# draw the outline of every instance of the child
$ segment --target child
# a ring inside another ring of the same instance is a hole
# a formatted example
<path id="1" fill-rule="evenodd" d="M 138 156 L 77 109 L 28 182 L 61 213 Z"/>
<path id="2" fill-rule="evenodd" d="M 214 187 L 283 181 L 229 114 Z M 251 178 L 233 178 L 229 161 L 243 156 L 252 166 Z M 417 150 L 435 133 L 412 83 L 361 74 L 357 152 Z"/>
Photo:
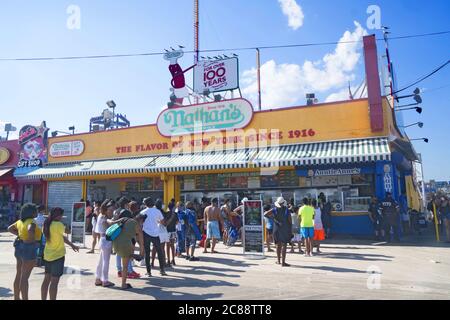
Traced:
<path id="1" fill-rule="evenodd" d="M 300 223 L 302 237 L 305 239 L 305 257 L 312 256 L 312 239 L 314 236 L 314 212 L 315 214 L 314 208 L 310 206 L 309 199 L 304 197 L 303 202 L 303 206 L 299 210 L 299 217 L 301 220 L 301 225 Z"/>
<path id="2" fill-rule="evenodd" d="M 323 226 L 322 219 L 321 215 L 322 215 L 320 207 L 317 204 L 317 202 L 314 198 L 312 201 L 312 205 L 314 208 L 315 213 L 314 214 L 314 235 L 313 239 L 315 248 L 316 246 L 317 253 L 321 253 L 320 248 L 320 241 L 323 241 L 325 238 L 325 232 Z"/>

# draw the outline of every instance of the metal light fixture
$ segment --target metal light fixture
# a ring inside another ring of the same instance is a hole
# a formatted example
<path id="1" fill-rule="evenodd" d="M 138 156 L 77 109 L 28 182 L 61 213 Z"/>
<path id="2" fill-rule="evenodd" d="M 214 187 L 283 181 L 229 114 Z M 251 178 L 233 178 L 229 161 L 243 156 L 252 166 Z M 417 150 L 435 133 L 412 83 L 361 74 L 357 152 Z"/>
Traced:
<path id="1" fill-rule="evenodd" d="M 416 88 L 413 92 L 413 94 L 403 96 L 399 96 L 395 97 L 398 103 L 399 99 L 405 98 L 412 97 L 418 104 L 422 103 L 422 99 L 420 95 L 421 92 L 419 88 Z"/>
<path id="2" fill-rule="evenodd" d="M 425 142 L 426 143 L 430 142 L 429 141 L 429 139 L 427 138 L 416 138 L 414 139 L 410 139 L 410 141 L 416 141 L 421 140 Z"/>
<path id="3" fill-rule="evenodd" d="M 112 100 L 108 101 L 106 103 L 109 108 L 114 108 L 116 107 L 116 103 Z"/>
<path id="4" fill-rule="evenodd" d="M 7 134 L 6 137 L 6 141 L 7 141 L 9 137 L 9 133 L 12 132 L 16 131 L 17 129 L 16 127 L 12 126 L 12 124 L 10 123 L 9 123 L 5 124 L 5 126 L 4 130 Z"/>
<path id="5" fill-rule="evenodd" d="M 424 124 L 423 122 L 417 122 L 415 123 L 403 126 L 401 126 L 399 127 L 405 128 L 410 127 L 416 125 L 420 128 L 422 128 Z"/>
<path id="6" fill-rule="evenodd" d="M 394 111 L 402 111 L 415 109 L 417 113 L 421 114 L 423 110 L 422 109 L 421 107 L 412 107 L 408 108 L 397 109 Z"/>
<path id="7" fill-rule="evenodd" d="M 69 129 L 67 130 L 71 130 L 72 131 L 72 135 L 74 135 L 75 127 L 76 126 L 72 126 L 67 128 Z"/>

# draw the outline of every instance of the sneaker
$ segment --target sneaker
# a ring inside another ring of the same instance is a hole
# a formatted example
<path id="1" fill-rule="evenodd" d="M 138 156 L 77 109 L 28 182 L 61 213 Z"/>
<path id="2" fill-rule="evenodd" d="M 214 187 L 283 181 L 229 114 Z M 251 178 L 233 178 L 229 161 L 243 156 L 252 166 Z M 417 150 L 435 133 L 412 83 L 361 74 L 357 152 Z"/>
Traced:
<path id="1" fill-rule="evenodd" d="M 152 276 L 151 272 L 147 272 L 145 275 L 148 277 L 152 277 Z"/>
<path id="2" fill-rule="evenodd" d="M 167 276 L 167 274 L 163 269 L 161 272 L 160 270 L 160 275 L 163 276 Z"/>
<path id="3" fill-rule="evenodd" d="M 133 273 L 129 273 L 127 276 L 127 279 L 136 279 L 140 277 L 140 275 L 138 276 L 135 272 L 131 272 Z"/>
<path id="4" fill-rule="evenodd" d="M 304 257 L 308 257 L 309 256 L 306 252 L 304 255 Z"/>
<path id="5" fill-rule="evenodd" d="M 191 257 L 188 255 L 184 258 L 187 260 L 190 260 Z"/>
<path id="6" fill-rule="evenodd" d="M 197 257 L 191 256 L 193 257 L 190 257 L 189 261 L 197 261 L 201 260 Z"/>
<path id="7" fill-rule="evenodd" d="M 129 274 L 132 275 L 136 277 L 136 278 L 140 278 L 142 276 L 140 274 L 134 271 Z"/>
<path id="8" fill-rule="evenodd" d="M 309 255 L 309 257 L 313 257 L 313 253 L 311 252 Z"/>

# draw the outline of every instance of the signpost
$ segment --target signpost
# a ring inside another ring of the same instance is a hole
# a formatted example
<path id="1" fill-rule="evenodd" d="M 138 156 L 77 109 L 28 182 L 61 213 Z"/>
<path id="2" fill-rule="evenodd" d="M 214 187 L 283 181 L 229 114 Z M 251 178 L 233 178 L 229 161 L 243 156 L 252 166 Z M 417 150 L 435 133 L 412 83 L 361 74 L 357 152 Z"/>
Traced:
<path id="1" fill-rule="evenodd" d="M 82 247 L 85 247 L 85 235 L 86 213 L 86 202 L 75 202 L 72 206 L 72 211 L 71 234 L 71 242 L 76 243 L 82 244 Z"/>
<path id="2" fill-rule="evenodd" d="M 233 90 L 239 88 L 238 71 L 238 61 L 237 57 L 217 60 L 209 60 L 199 61 L 194 68 L 194 91 L 201 94 L 206 90 L 212 93 L 222 91 Z"/>
<path id="3" fill-rule="evenodd" d="M 264 258 L 264 244 L 263 211 L 262 200 L 248 200 L 243 203 L 244 207 L 243 220 L 243 250 L 244 255 L 249 255 L 260 258 Z"/>

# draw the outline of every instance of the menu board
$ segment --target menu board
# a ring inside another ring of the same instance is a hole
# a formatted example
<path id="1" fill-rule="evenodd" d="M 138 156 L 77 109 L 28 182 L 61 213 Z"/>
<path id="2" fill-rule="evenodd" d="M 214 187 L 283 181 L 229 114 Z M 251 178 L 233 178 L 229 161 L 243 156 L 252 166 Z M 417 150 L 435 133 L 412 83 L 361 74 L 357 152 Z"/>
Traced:
<path id="1" fill-rule="evenodd" d="M 127 181 L 125 187 L 125 191 L 130 192 L 138 192 L 139 190 L 139 181 Z"/>
<path id="2" fill-rule="evenodd" d="M 229 188 L 229 178 L 228 176 L 220 175 L 220 173 L 217 177 L 217 188 Z"/>
<path id="3" fill-rule="evenodd" d="M 316 177 L 312 177 L 312 186 L 337 186 L 338 182 L 338 180 L 337 176 L 318 176 Z"/>
<path id="4" fill-rule="evenodd" d="M 248 188 L 248 177 L 246 176 L 233 176 L 235 177 L 230 177 L 229 184 L 230 184 L 230 188 L 244 189 Z"/>
<path id="5" fill-rule="evenodd" d="M 248 177 L 248 187 L 249 189 L 253 189 L 260 188 L 260 177 L 258 176 L 250 176 L 252 177 Z"/>
<path id="6" fill-rule="evenodd" d="M 149 191 L 153 190 L 153 178 L 147 178 L 141 181 L 140 182 L 140 187 L 139 185 L 140 191 Z"/>
<path id="7" fill-rule="evenodd" d="M 297 175 L 295 171 L 291 170 L 287 170 L 283 171 L 280 171 L 278 175 L 279 177 L 279 185 L 283 187 L 294 186 L 299 186 L 299 180 Z"/>
<path id="8" fill-rule="evenodd" d="M 186 190 L 195 190 L 196 185 L 196 181 L 195 178 L 191 177 L 184 179 L 184 184 L 183 189 Z"/>
<path id="9" fill-rule="evenodd" d="M 261 187 L 278 187 L 279 185 L 279 177 L 276 175 L 262 175 L 260 181 Z"/>
<path id="10" fill-rule="evenodd" d="M 217 175 L 199 175 L 195 177 L 196 183 L 195 181 L 196 189 L 207 190 L 211 190 L 216 189 L 217 181 Z"/>
<path id="11" fill-rule="evenodd" d="M 163 182 L 159 177 L 155 177 L 154 180 L 154 190 L 163 190 Z"/>

